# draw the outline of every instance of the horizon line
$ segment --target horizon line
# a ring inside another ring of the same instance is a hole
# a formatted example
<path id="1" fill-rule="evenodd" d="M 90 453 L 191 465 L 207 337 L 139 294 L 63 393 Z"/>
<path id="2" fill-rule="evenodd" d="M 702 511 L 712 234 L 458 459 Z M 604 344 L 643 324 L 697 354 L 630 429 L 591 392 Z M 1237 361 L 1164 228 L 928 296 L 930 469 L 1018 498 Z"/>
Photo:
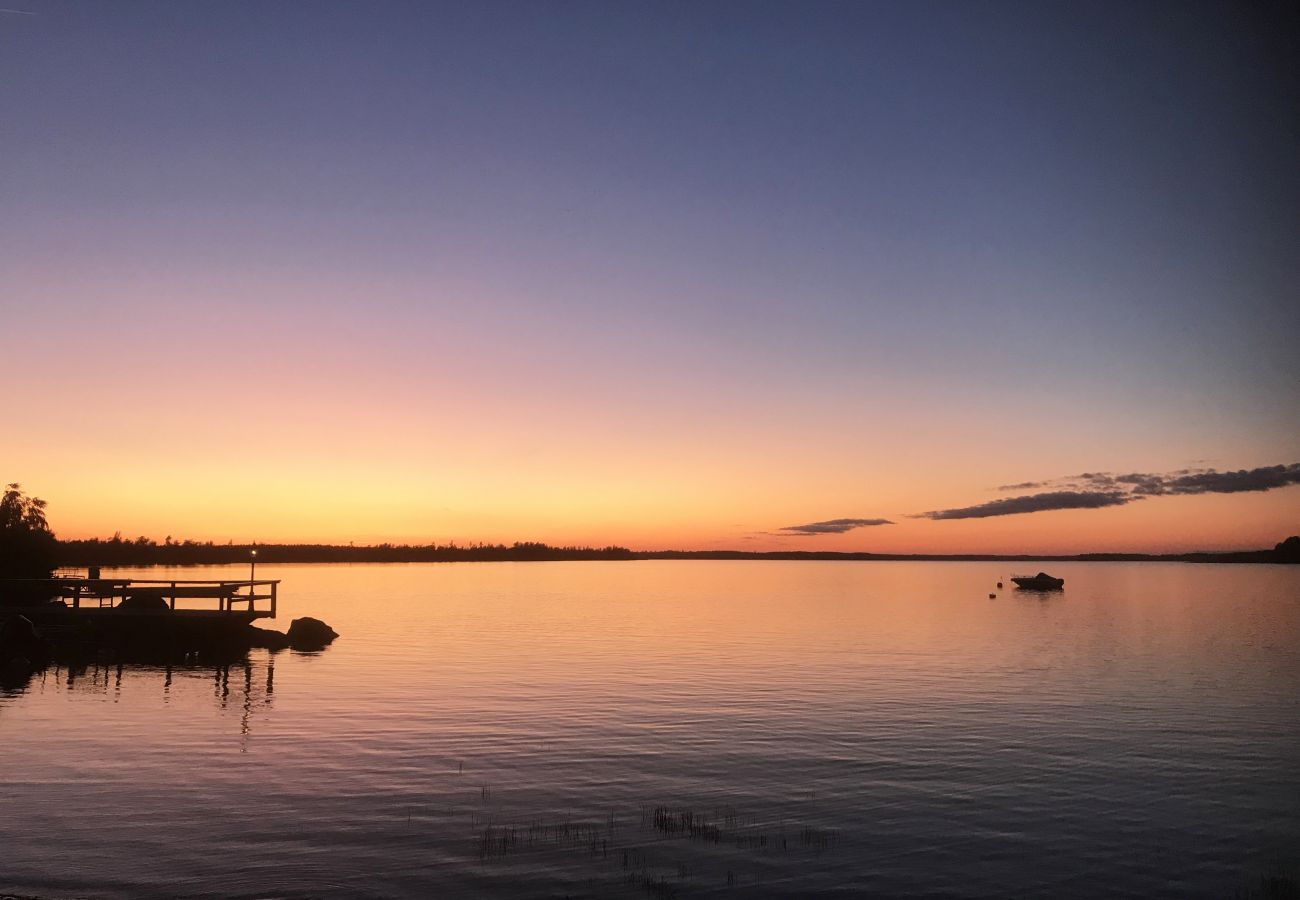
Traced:
<path id="1" fill-rule="evenodd" d="M 622 560 L 665 558 L 771 559 L 789 558 L 899 561 L 1098 560 L 1177 559 L 1191 557 L 1245 557 L 1272 554 L 1295 537 L 1284 538 L 1275 545 L 1242 549 L 1203 548 L 1155 552 L 1119 550 L 1089 550 L 1070 552 L 1048 552 L 1028 550 L 1013 552 L 881 552 L 869 550 L 833 550 L 795 549 L 755 550 L 723 548 L 686 550 L 669 548 L 638 550 L 618 545 L 554 545 L 538 541 L 518 541 L 511 543 L 395 543 L 253 542 L 177 541 L 162 544 L 152 540 L 106 539 L 96 538 L 56 539 L 60 546 L 71 550 L 110 546 L 116 555 L 129 555 L 133 549 L 150 556 L 207 556 L 225 557 L 234 552 L 269 551 L 274 555 L 301 556 L 315 552 L 341 557 L 377 554 L 393 558 L 384 561 L 401 562 L 437 561 L 412 557 L 437 555 L 466 557 L 480 555 L 500 559 L 554 558 L 566 556 L 591 559 Z M 260 562 L 331 562 L 327 559 L 272 559 L 262 554 Z M 215 564 L 244 561 L 240 558 Z M 183 566 L 204 562 L 180 562 Z M 150 565 L 157 563 L 123 563 Z"/>

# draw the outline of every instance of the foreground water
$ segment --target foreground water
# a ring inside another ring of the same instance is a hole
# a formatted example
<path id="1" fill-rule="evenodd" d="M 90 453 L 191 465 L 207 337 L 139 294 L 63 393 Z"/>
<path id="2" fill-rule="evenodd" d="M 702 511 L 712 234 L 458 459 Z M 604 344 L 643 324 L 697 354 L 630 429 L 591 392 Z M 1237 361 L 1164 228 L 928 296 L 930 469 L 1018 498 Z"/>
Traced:
<path id="1" fill-rule="evenodd" d="M 281 619 L 313 613 L 344 635 L 323 654 L 255 651 L 235 666 L 53 668 L 0 698 L 0 889 L 52 897 L 637 897 L 875 895 L 954 897 L 1234 896 L 1294 870 L 1300 857 L 1300 568 L 1107 563 L 1052 566 L 1068 583 L 1064 594 L 990 593 L 1006 567 L 990 563 L 644 562 L 259 567 L 259 575 L 283 578 Z M 243 569 L 182 569 L 166 577 L 239 576 Z"/>

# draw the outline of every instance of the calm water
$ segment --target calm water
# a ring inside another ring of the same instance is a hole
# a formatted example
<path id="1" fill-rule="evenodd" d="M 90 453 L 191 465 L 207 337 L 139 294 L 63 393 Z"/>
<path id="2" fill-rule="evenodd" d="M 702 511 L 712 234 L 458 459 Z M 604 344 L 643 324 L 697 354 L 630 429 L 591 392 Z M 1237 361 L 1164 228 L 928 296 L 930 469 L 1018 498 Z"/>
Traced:
<path id="1" fill-rule="evenodd" d="M 255 652 L 233 667 L 52 669 L 0 700 L 0 889 L 52 897 L 803 896 L 1232 896 L 1271 874 L 1295 874 L 1300 856 L 1300 568 L 1121 564 L 1052 565 L 1068 582 L 1064 595 L 988 594 L 1007 567 L 993 563 L 661 562 L 258 567 L 283 581 L 282 619 L 311 612 L 344 635 L 323 654 Z M 174 577 L 242 574 L 243 570 L 186 569 Z"/>

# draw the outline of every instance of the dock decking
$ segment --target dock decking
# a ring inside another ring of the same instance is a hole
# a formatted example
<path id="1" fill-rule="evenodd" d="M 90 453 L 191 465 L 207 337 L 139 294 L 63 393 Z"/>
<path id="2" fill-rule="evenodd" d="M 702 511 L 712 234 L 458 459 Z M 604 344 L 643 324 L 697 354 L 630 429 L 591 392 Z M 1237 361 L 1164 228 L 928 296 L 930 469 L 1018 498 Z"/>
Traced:
<path id="1" fill-rule="evenodd" d="M 23 583 L 32 588 L 48 586 L 50 599 L 60 599 L 69 607 L 82 613 L 112 612 L 115 616 L 148 617 L 173 614 L 186 619 L 227 618 L 248 620 L 276 617 L 278 580 L 172 580 L 57 577 Z M 156 598 L 167 603 L 167 609 L 119 608 L 127 598 Z"/>

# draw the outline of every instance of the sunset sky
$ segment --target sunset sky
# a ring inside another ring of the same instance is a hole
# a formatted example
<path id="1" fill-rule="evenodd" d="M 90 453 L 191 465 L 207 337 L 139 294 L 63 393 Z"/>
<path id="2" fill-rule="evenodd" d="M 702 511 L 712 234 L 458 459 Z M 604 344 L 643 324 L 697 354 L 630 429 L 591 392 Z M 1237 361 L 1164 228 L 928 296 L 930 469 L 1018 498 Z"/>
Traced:
<path id="1" fill-rule="evenodd" d="M 4 344 L 0 476 L 46 498 L 56 533 L 269 541 L 539 541 L 658 548 L 1014 552 L 1262 547 L 1300 531 L 1300 91 L 1292 26 L 1267 4 L 973 3 L 78 3 L 11 0 L 0 16 L 0 332 Z"/>

